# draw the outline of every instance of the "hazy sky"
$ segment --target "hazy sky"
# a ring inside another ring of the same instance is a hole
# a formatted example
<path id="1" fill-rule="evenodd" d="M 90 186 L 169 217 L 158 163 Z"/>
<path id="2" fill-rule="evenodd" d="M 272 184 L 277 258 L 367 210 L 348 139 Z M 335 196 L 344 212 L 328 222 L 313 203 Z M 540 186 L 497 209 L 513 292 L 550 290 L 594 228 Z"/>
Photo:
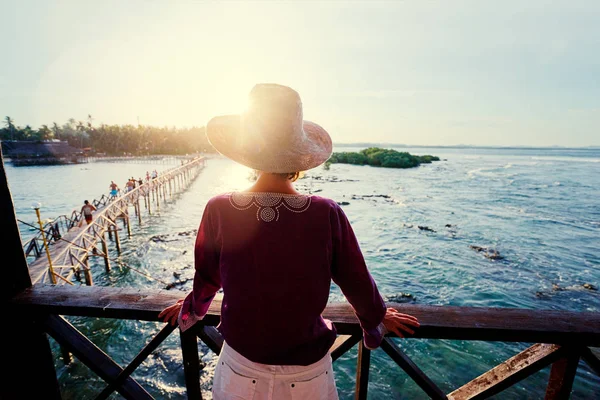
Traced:
<path id="1" fill-rule="evenodd" d="M 302 95 L 305 117 L 326 127 L 335 142 L 375 141 L 432 145 L 600 145 L 600 0 L 541 1 L 535 0 L 501 1 L 426 1 L 354 2 L 305 0 L 292 3 L 273 1 L 256 2 L 208 1 L 27 1 L 0 0 L 0 116 L 12 116 L 18 125 L 64 122 L 70 117 L 83 121 L 90 113 L 98 123 L 141 124 L 186 126 L 203 125 L 214 115 L 240 112 L 251 87 L 260 81 L 290 85 Z"/>

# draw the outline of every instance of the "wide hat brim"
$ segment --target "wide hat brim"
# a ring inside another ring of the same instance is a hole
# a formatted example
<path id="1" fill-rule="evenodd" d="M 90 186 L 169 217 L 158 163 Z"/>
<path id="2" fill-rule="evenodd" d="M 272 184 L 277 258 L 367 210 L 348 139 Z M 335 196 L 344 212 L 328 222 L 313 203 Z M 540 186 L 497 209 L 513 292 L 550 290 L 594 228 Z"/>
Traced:
<path id="1" fill-rule="evenodd" d="M 304 137 L 303 141 L 292 143 L 278 143 L 274 142 L 264 143 L 257 142 L 245 131 L 241 115 L 226 115 L 212 118 L 206 126 L 206 135 L 212 146 L 221 154 L 247 167 L 266 172 L 277 173 L 286 173 L 309 170 L 323 164 L 332 155 L 332 139 L 325 129 L 313 122 L 304 120 L 303 125 Z"/>

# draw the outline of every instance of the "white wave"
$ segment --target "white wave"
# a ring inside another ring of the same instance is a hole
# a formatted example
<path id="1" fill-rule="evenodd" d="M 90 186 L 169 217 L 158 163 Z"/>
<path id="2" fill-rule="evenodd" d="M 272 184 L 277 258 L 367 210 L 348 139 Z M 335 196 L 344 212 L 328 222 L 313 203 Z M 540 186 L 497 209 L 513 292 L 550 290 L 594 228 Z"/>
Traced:
<path id="1" fill-rule="evenodd" d="M 481 171 L 482 173 L 484 170 L 484 168 L 480 168 L 472 170 L 471 170 L 467 172 L 467 174 L 470 178 L 471 177 L 475 175 L 481 175 Z"/>
<path id="2" fill-rule="evenodd" d="M 531 158 L 532 160 L 547 161 L 573 162 L 583 162 L 600 163 L 600 159 L 593 158 L 575 157 L 554 157 L 536 156 L 532 156 Z"/>

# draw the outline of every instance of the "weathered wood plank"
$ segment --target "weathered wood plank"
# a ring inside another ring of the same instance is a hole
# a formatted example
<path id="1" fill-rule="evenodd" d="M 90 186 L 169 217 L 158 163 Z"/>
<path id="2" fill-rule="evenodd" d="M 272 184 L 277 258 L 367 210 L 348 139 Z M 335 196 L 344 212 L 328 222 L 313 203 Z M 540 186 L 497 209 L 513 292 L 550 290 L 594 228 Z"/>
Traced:
<path id="1" fill-rule="evenodd" d="M 381 347 L 409 376 L 430 398 L 437 400 L 445 400 L 448 398 L 441 390 L 403 351 L 389 338 L 384 338 L 382 342 Z"/>
<path id="2" fill-rule="evenodd" d="M 61 317 L 57 316 L 48 316 L 44 321 L 44 326 L 49 335 L 53 337 L 59 344 L 67 349 L 101 378 L 108 382 L 114 381 L 123 370 L 118 364 L 68 322 Z M 128 377 L 121 386 L 117 387 L 117 391 L 127 399 L 137 400 L 142 399 L 152 399 L 152 396 L 132 378 Z"/>
<path id="3" fill-rule="evenodd" d="M 200 365 L 197 339 L 196 334 L 192 331 L 180 332 L 181 343 L 185 380 L 186 384 L 187 398 L 191 400 L 201 400 L 202 396 L 200 386 Z"/>
<path id="4" fill-rule="evenodd" d="M 565 348 L 565 356 L 557 361 L 553 363 L 551 370 L 545 397 L 545 400 L 566 400 L 570 398 L 572 387 L 579 362 L 581 349 L 579 348 L 572 347 L 568 348 Z"/>
<path id="5" fill-rule="evenodd" d="M 393 307 L 401 312 L 417 316 L 421 324 L 414 337 L 467 340 L 510 341 L 536 343 L 557 343 L 576 342 L 580 345 L 591 346 L 600 346 L 600 313 L 539 310 L 412 305 L 389 303 L 388 306 Z M 62 315 L 72 315 L 157 321 L 159 312 L 185 295 L 180 292 L 142 289 L 95 287 L 75 287 L 40 285 L 36 285 L 16 296 L 10 301 L 12 305 L 33 309 L 27 311 L 40 311 Z M 323 314 L 324 318 L 332 320 L 335 324 L 339 334 L 362 334 L 361 330 L 353 310 L 348 303 L 329 304 Z M 211 305 L 209 313 L 202 322 L 206 325 L 217 325 L 219 321 L 221 302 L 216 298 Z"/>
<path id="6" fill-rule="evenodd" d="M 509 359 L 447 395 L 449 400 L 459 400 L 484 399 L 496 394 L 538 371 L 542 369 L 561 357 L 565 354 L 565 350 L 558 345 L 552 344 L 535 344 L 513 357 Z"/>
<path id="7" fill-rule="evenodd" d="M 333 345 L 329 350 L 329 352 L 332 358 L 332 361 L 335 361 L 358 343 L 363 337 L 359 335 L 338 335 Z"/>
<path id="8" fill-rule="evenodd" d="M 357 366 L 356 381 L 355 400 L 366 400 L 368 392 L 369 372 L 371 351 L 365 346 L 362 340 L 359 343 L 358 351 Z"/>

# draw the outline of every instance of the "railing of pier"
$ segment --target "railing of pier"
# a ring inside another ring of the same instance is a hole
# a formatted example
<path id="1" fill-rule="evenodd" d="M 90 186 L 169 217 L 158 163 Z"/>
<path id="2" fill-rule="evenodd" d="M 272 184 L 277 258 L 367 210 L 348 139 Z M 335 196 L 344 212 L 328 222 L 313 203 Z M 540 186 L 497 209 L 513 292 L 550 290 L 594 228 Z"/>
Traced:
<path id="1" fill-rule="evenodd" d="M 179 165 L 180 163 L 193 157 L 189 155 L 160 155 L 138 156 L 100 156 L 96 155 L 94 156 L 89 156 L 85 157 L 87 162 L 113 162 L 124 163 L 147 164 L 175 164 Z"/>
<path id="2" fill-rule="evenodd" d="M 44 250 L 44 245 L 42 236 L 46 236 L 47 243 L 55 243 L 60 241 L 63 235 L 83 221 L 84 218 L 80 210 L 73 210 L 70 215 L 61 215 L 50 220 L 43 224 L 43 228 L 30 238 L 23 243 L 23 247 L 25 254 L 28 259 L 35 259 L 43 256 Z M 115 199 L 109 195 L 103 194 L 98 199 L 94 198 L 90 203 L 97 208 L 103 208 Z M 163 178 L 162 174 L 169 175 L 173 180 L 173 173 L 181 173 L 181 165 L 167 170 L 161 173 L 159 181 Z M 189 168 L 186 162 L 203 159 L 187 159 L 173 158 L 179 165 L 181 161 L 186 161 L 185 167 Z M 142 185 L 149 185 L 145 188 L 149 190 L 152 185 L 152 181 L 147 181 Z M 119 190 L 118 198 L 128 192 Z M 33 229 L 39 229 L 34 226 Z"/>
<path id="3" fill-rule="evenodd" d="M 586 362 L 593 371 L 600 375 L 600 361 L 589 346 L 600 346 L 600 315 L 596 313 L 585 313 L 558 311 L 414 305 L 391 303 L 387 306 L 418 317 L 421 324 L 414 337 L 401 340 L 444 339 L 532 343 L 529 347 L 478 377 L 448 393 L 444 393 L 401 348 L 391 335 L 385 338 L 380 348 L 423 390 L 423 398 L 459 400 L 487 398 L 501 392 L 547 366 L 552 365 L 546 393 L 531 394 L 531 398 L 568 399 L 580 360 Z M 154 291 L 100 287 L 78 287 L 37 285 L 18 294 L 8 303 L 24 315 L 36 315 L 39 319 L 37 325 L 106 382 L 106 388 L 95 398 L 103 400 L 116 390 L 126 399 L 152 399 L 151 395 L 130 375 L 176 328 L 166 324 L 126 367 L 122 368 L 66 320 L 63 316 L 76 316 L 157 321 L 159 312 L 179 299 L 182 295 L 165 291 Z M 362 332 L 352 309 L 348 303 L 329 304 L 322 316 L 335 323 L 339 336 L 329 351 L 334 361 L 353 347 L 358 346 L 355 399 L 367 399 L 371 351 L 362 345 Z M 219 323 L 221 302 L 214 300 L 205 319 L 180 336 L 186 386 L 189 399 L 201 399 L 199 354 L 197 339 L 203 341 L 214 353 L 219 354 L 224 340 L 215 327 Z"/>
<path id="4" fill-rule="evenodd" d="M 80 212 L 73 211 L 71 218 L 65 215 L 61 215 L 45 223 L 42 230 L 40 230 L 34 235 L 23 243 L 23 249 L 27 258 L 31 257 L 36 258 L 42 256 L 44 249 L 44 245 L 42 236 L 45 236 L 47 243 L 54 243 L 60 240 L 63 234 L 65 233 L 81 220 Z M 28 224 L 31 228 L 38 229 L 35 225 Z"/>
<path id="5" fill-rule="evenodd" d="M 55 283 L 68 283 L 73 276 L 80 280 L 82 271 L 87 285 L 92 285 L 92 276 L 89 264 L 89 256 L 104 258 L 106 271 L 110 271 L 111 267 L 108 254 L 108 239 L 113 239 L 118 252 L 122 252 L 119 236 L 120 227 L 117 222 L 120 218 L 129 236 L 131 236 L 131 218 L 128 207 L 133 206 L 138 222 L 142 224 L 142 203 L 149 214 L 153 213 L 153 206 L 155 210 L 178 190 L 182 190 L 190 184 L 204 165 L 204 158 L 195 158 L 179 166 L 166 171 L 156 177 L 137 187 L 114 198 L 104 195 L 99 199 L 92 202 L 99 210 L 94 213 L 92 223 L 86 225 L 80 212 L 74 211 L 70 218 L 64 217 L 65 224 L 71 229 L 77 225 L 85 224 L 71 236 L 60 235 L 59 237 L 54 236 L 54 229 L 44 230 L 43 234 L 49 235 L 54 243 L 51 258 L 53 267 L 49 269 L 49 261 L 42 257 L 30 264 L 30 270 L 31 278 L 34 283 L 51 283 L 53 277 L 60 279 Z M 36 255 L 42 255 L 42 250 L 39 239 L 25 244 L 25 253 L 30 256 L 32 251 Z"/>

